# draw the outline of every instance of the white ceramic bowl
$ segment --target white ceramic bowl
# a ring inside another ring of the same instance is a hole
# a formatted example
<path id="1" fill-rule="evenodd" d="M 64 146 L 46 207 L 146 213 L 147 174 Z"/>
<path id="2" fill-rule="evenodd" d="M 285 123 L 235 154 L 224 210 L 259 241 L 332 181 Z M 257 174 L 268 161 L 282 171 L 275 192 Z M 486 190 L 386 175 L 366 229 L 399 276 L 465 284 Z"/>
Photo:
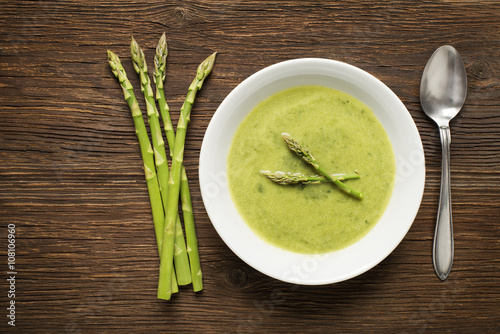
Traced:
<path id="1" fill-rule="evenodd" d="M 283 61 L 259 71 L 242 82 L 225 98 L 215 113 L 205 134 L 200 155 L 199 174 L 202 197 L 208 214 L 217 232 L 230 249 L 246 263 L 263 273 L 280 280 L 297 284 L 315 285 L 339 282 L 359 275 L 375 266 L 390 254 L 398 245 L 411 227 L 420 205 L 424 189 L 425 169 L 423 148 L 417 128 L 404 105 L 388 87 L 369 73 L 348 64 L 332 60 L 311 58 Z M 308 84 L 321 85 L 340 90 L 364 102 L 374 113 L 384 127 L 392 143 L 396 161 L 396 182 L 392 197 L 383 216 L 367 235 L 349 247 L 329 253 L 318 255 L 307 255 L 290 252 L 266 243 L 253 232 L 242 219 L 232 201 L 227 184 L 227 157 L 233 136 L 242 120 L 259 102 L 276 93 L 290 87 Z"/>

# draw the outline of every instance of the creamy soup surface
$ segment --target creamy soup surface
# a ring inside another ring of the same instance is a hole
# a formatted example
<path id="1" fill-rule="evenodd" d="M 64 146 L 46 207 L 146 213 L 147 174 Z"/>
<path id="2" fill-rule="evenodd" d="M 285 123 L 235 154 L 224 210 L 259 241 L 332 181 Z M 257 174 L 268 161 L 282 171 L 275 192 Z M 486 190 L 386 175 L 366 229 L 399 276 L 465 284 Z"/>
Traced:
<path id="1" fill-rule="evenodd" d="M 325 253 L 344 248 L 360 239 L 378 222 L 389 202 L 395 182 L 395 159 L 390 141 L 382 125 L 367 106 L 355 98 L 337 90 L 321 86 L 297 86 L 278 93 L 260 103 L 244 120 L 233 137 L 227 162 L 229 186 L 232 198 L 242 218 L 253 231 L 268 243 L 293 252 L 308 254 Z M 363 199 L 358 199 L 347 194 L 331 183 L 300 185 L 282 185 L 274 183 L 259 172 L 264 171 L 298 172 L 308 175 L 317 175 L 316 171 L 288 148 L 280 135 L 284 132 L 288 133 L 310 151 L 319 164 L 332 174 L 358 172 L 361 178 L 342 182 L 363 193 Z"/>

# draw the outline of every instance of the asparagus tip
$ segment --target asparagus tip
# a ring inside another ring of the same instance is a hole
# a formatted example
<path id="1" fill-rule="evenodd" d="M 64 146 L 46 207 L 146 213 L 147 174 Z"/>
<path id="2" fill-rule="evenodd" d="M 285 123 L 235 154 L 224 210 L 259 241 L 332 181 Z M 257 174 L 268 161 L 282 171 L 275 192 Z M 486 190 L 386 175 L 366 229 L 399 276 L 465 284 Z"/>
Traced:
<path id="1" fill-rule="evenodd" d="M 156 50 L 157 55 L 166 57 L 168 50 L 167 52 L 167 48 L 166 35 L 164 31 L 158 42 Z"/>
<path id="2" fill-rule="evenodd" d="M 108 49 L 107 52 L 108 62 L 112 72 L 114 76 L 118 78 L 119 76 L 118 70 L 119 71 L 121 67 L 121 65 L 118 56 Z"/>
<path id="3" fill-rule="evenodd" d="M 131 39 L 131 43 L 130 46 L 131 56 L 134 62 L 138 64 L 141 68 L 143 65 L 144 54 L 143 54 L 141 49 L 139 45 L 132 35 Z"/>
<path id="4" fill-rule="evenodd" d="M 216 54 L 216 52 L 214 52 L 201 63 L 199 65 L 197 69 L 197 75 L 192 84 L 197 85 L 199 90 L 200 89 L 205 79 L 211 72 L 213 68 L 215 60 Z"/>
<path id="5" fill-rule="evenodd" d="M 117 57 L 115 53 L 114 53 L 110 50 L 108 48 L 107 52 L 108 60 L 113 61 L 115 61 L 116 57 Z"/>
<path id="6" fill-rule="evenodd" d="M 154 59 L 154 63 L 155 67 L 153 79 L 158 89 L 163 89 L 163 82 L 166 76 L 166 59 L 168 55 L 168 49 L 166 39 L 166 35 L 164 31 L 158 42 Z"/>
<path id="7" fill-rule="evenodd" d="M 131 40 L 130 47 L 132 52 L 134 53 L 138 53 L 137 52 L 138 47 L 139 47 L 137 42 L 132 35 Z"/>

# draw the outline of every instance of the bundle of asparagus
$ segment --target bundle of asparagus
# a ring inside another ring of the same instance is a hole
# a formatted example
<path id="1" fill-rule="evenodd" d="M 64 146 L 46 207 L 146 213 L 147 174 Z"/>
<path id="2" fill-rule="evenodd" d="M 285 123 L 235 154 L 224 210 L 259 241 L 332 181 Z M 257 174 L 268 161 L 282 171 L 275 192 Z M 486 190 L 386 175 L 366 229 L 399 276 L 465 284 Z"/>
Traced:
<path id="1" fill-rule="evenodd" d="M 201 88 L 205 79 L 211 72 L 215 59 L 215 52 L 199 65 L 196 76 L 190 86 L 184 103 L 182 107 L 176 134 L 173 127 L 165 97 L 164 87 L 167 52 L 165 32 L 160 39 L 156 49 L 154 79 L 156 87 L 156 96 L 154 96 L 144 54 L 137 42 L 132 37 L 131 46 L 131 53 L 134 69 L 138 73 L 146 105 L 149 126 L 153 145 L 151 144 L 133 88 L 117 55 L 108 50 L 108 61 L 112 71 L 119 81 L 133 118 L 143 160 L 146 181 L 152 210 L 154 226 L 160 260 L 160 269 L 158 289 L 158 298 L 169 300 L 172 293 L 178 292 L 178 285 L 186 285 L 191 283 L 195 292 L 203 290 L 202 277 L 191 200 L 187 176 L 183 163 L 184 146 L 191 110 L 196 94 Z M 172 162 L 171 170 L 169 170 L 164 140 L 159 118 L 160 114 L 162 119 Z M 179 195 L 181 199 L 186 240 L 185 238 L 178 211 Z M 159 113 L 156 105 L 158 101 Z"/>
<path id="2" fill-rule="evenodd" d="M 273 173 L 269 171 L 261 171 L 261 174 L 265 175 L 273 182 L 285 185 L 296 184 L 315 184 L 323 182 L 332 182 L 341 189 L 347 193 L 357 198 L 362 199 L 364 194 L 346 185 L 340 181 L 351 179 L 356 179 L 360 177 L 358 173 L 350 174 L 330 174 L 321 166 L 319 164 L 308 150 L 303 147 L 298 141 L 294 139 L 287 133 L 282 133 L 281 135 L 290 150 L 294 152 L 306 162 L 315 168 L 315 170 L 324 176 L 308 176 L 298 173 L 291 173 L 279 172 Z"/>

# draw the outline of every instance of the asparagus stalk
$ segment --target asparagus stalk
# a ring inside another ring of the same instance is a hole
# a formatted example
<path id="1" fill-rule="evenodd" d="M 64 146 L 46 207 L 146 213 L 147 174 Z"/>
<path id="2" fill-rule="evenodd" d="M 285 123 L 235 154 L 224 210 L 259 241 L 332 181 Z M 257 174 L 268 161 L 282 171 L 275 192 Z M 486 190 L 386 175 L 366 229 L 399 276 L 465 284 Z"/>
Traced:
<path id="1" fill-rule="evenodd" d="M 169 172 L 164 142 L 161 130 L 158 113 L 148 73 L 147 65 L 144 54 L 137 42 L 132 37 L 130 48 L 135 71 L 139 74 L 141 85 L 141 91 L 143 92 L 146 104 L 148 117 L 153 145 L 155 159 L 163 205 L 167 209 L 168 201 L 168 186 Z M 185 242 L 183 237 L 182 228 L 174 235 L 175 251 L 172 261 L 175 261 L 177 280 L 178 284 L 183 285 L 191 283 L 191 277 Z M 178 215 L 174 219 L 174 225 L 179 219 Z"/>
<path id="2" fill-rule="evenodd" d="M 270 171 L 261 171 L 260 173 L 268 178 L 272 181 L 276 183 L 285 185 L 296 184 L 317 184 L 325 182 L 332 182 L 331 180 L 323 176 L 313 175 L 315 176 L 309 176 L 299 173 L 284 172 L 278 171 L 274 173 Z M 359 179 L 360 175 L 357 173 L 350 174 L 331 174 L 332 178 L 341 181 L 352 179 Z"/>
<path id="3" fill-rule="evenodd" d="M 134 93 L 132 85 L 128 79 L 125 71 L 118 56 L 108 49 L 108 61 L 114 76 L 118 79 L 123 91 L 125 99 L 129 106 L 133 120 L 142 156 L 147 187 L 149 194 L 155 232 L 159 254 L 161 254 L 161 241 L 163 237 L 164 212 L 155 166 L 153 149 L 152 149 L 139 105 Z M 175 274 L 171 275 L 173 280 L 172 287 L 176 292 L 178 291 Z"/>
<path id="4" fill-rule="evenodd" d="M 203 290 L 202 274 L 198 248 L 198 243 L 195 228 L 192 204 L 188 181 L 185 169 L 182 168 L 180 191 L 181 195 L 182 206 L 187 245 L 187 251 L 189 256 L 193 290 L 196 292 Z"/>
<path id="5" fill-rule="evenodd" d="M 158 291 L 158 299 L 170 299 L 172 293 L 171 288 L 172 257 L 174 249 L 175 219 L 179 201 L 180 183 L 187 126 L 190 120 L 191 109 L 196 95 L 201 88 L 206 78 L 210 73 L 213 67 L 216 53 L 214 53 L 199 65 L 196 76 L 189 87 L 187 95 L 181 110 L 175 140 L 170 177 L 168 183 L 169 193 L 164 230 L 162 253 L 160 268 Z"/>
<path id="6" fill-rule="evenodd" d="M 180 193 L 182 206 L 187 245 L 187 251 L 189 258 L 193 288 L 195 292 L 199 291 L 203 289 L 201 267 L 199 257 L 198 246 L 195 227 L 190 193 L 187 176 L 184 166 L 182 164 Z M 166 60 L 168 53 L 166 36 L 164 32 L 159 41 L 156 49 L 155 62 L 154 80 L 156 88 L 156 97 L 159 106 L 160 112 L 163 122 L 168 144 L 170 149 L 170 155 L 173 156 L 173 151 L 175 143 L 175 134 L 169 112 L 169 108 L 165 98 L 164 87 L 164 83 L 166 75 Z M 181 228 L 179 223 L 176 226 L 176 236 Z"/>
<path id="7" fill-rule="evenodd" d="M 334 178 L 320 166 L 308 150 L 304 149 L 300 144 L 287 133 L 282 133 L 281 135 L 290 149 L 293 151 L 309 164 L 313 166 L 317 171 L 323 175 L 340 188 L 347 193 L 357 198 L 362 199 L 363 197 L 362 193 L 361 193 L 346 185 L 339 180 Z"/>
<path id="8" fill-rule="evenodd" d="M 164 89 L 164 83 L 166 75 L 166 60 L 168 53 L 168 51 L 165 32 L 163 34 L 158 43 L 154 60 L 155 68 L 153 79 L 156 87 L 156 98 L 160 110 L 160 114 L 162 118 L 165 132 L 170 150 L 170 154 L 172 157 L 175 138 L 175 134 L 169 112 L 169 107 L 166 101 Z"/>

